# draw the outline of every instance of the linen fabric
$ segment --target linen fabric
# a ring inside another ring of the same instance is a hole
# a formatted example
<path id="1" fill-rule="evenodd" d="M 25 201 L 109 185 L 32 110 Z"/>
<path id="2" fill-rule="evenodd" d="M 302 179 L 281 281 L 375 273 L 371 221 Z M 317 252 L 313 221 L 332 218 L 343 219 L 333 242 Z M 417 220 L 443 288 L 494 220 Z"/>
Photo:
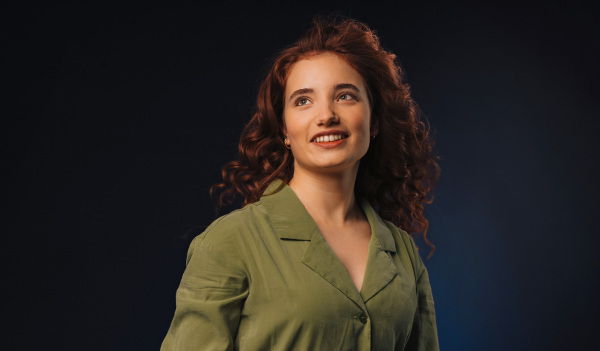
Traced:
<path id="1" fill-rule="evenodd" d="M 218 219 L 191 243 L 187 257 L 187 266 L 176 294 L 176 310 L 169 330 L 162 344 L 161 350 L 369 350 L 439 350 L 433 300 L 427 271 L 410 236 L 389 222 L 382 220 L 366 200 L 359 202 L 370 224 L 372 236 L 369 243 L 367 264 L 363 284 L 359 292 L 342 263 L 324 239 L 317 226 L 291 188 L 279 180 L 272 182 L 259 201 Z"/>

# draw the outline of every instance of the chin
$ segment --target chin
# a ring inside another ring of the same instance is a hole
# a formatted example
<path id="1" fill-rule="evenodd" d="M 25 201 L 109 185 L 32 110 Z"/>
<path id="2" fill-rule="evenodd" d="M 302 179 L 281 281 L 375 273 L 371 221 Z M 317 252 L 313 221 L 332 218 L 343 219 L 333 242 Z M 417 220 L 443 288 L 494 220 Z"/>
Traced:
<path id="1" fill-rule="evenodd" d="M 312 172 L 321 173 L 337 173 L 345 171 L 350 171 L 354 169 L 354 168 L 358 169 L 359 161 L 353 162 L 342 162 L 336 161 L 338 162 L 326 162 L 315 164 L 310 167 L 302 167 Z"/>

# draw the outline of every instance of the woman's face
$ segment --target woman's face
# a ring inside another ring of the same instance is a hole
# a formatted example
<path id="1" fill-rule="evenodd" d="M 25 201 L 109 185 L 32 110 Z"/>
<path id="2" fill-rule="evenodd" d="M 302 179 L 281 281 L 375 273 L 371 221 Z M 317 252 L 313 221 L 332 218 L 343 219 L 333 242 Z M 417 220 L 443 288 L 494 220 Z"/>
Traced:
<path id="1" fill-rule="evenodd" d="M 295 63 L 288 74 L 284 95 L 284 134 L 288 139 L 294 156 L 295 176 L 298 171 L 317 172 L 338 172 L 346 170 L 357 170 L 360 159 L 365 155 L 369 147 L 371 110 L 364 81 L 360 74 L 339 56 L 333 53 L 323 53 L 303 59 Z"/>

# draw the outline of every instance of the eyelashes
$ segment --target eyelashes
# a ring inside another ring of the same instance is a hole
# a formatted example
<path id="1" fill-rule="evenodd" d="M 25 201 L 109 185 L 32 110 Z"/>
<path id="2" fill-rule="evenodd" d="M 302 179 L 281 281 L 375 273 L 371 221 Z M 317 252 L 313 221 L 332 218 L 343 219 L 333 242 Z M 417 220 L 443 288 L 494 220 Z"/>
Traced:
<path id="1" fill-rule="evenodd" d="M 358 99 L 355 94 L 348 92 L 342 92 L 337 96 L 336 100 L 339 101 L 358 101 Z M 294 105 L 299 107 L 308 105 L 312 103 L 312 102 L 308 97 L 302 96 L 300 97 L 299 97 L 295 100 Z"/>
<path id="2" fill-rule="evenodd" d="M 350 101 L 351 100 L 358 101 L 358 100 L 354 94 L 346 92 L 347 93 L 342 93 L 338 98 L 338 100 Z M 344 98 L 342 100 L 342 97 L 346 97 Z"/>
<path id="3" fill-rule="evenodd" d="M 307 105 L 310 100 L 306 97 L 299 97 L 294 103 L 295 106 L 302 106 Z"/>

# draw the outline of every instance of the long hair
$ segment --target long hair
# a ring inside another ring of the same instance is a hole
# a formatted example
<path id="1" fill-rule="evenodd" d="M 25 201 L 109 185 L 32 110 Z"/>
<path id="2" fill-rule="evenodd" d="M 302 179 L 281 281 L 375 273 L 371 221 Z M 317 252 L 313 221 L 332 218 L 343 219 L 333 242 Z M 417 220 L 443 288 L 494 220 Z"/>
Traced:
<path id="1" fill-rule="evenodd" d="M 294 159 L 291 151 L 286 148 L 283 139 L 283 112 L 284 92 L 287 76 L 293 64 L 306 57 L 325 52 L 333 52 L 347 61 L 365 80 L 367 92 L 372 108 L 372 125 L 377 125 L 378 135 L 371 143 L 365 156 L 361 159 L 354 191 L 367 199 L 380 215 L 411 234 L 422 234 L 426 242 L 435 249 L 426 237 L 428 222 L 424 215 L 424 205 L 432 202 L 431 191 L 440 173 L 436 157 L 433 152 L 433 142 L 427 122 L 412 98 L 402 70 L 393 54 L 383 49 L 376 34 L 364 24 L 353 19 L 316 17 L 311 28 L 301 36 L 299 40 L 276 56 L 266 78 L 260 86 L 254 115 L 243 130 L 239 144 L 239 159 L 226 163 L 222 170 L 223 182 L 212 186 L 211 197 L 216 190 L 222 190 L 218 198 L 218 208 L 231 201 L 237 193 L 244 198 L 244 205 L 259 200 L 267 186 L 276 178 L 288 183 L 293 175 Z"/>

